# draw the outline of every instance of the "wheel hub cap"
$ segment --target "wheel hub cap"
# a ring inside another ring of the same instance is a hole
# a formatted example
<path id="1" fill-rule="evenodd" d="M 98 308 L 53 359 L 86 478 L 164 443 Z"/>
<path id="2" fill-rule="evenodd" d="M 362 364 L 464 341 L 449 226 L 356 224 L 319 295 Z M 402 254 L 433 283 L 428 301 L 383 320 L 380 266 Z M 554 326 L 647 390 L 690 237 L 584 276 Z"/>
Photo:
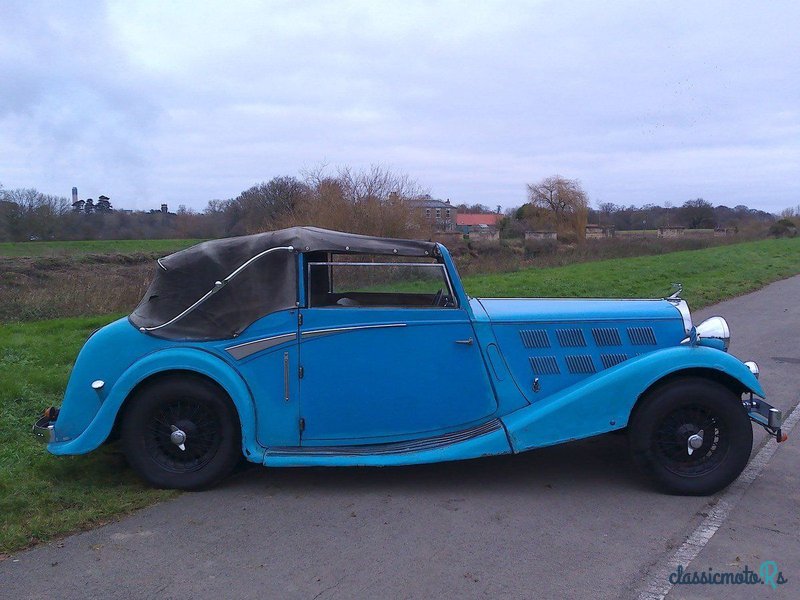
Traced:
<path id="1" fill-rule="evenodd" d="M 182 451 L 186 451 L 185 444 L 187 437 L 185 432 L 172 424 L 171 429 L 170 441 L 178 447 Z"/>
<path id="2" fill-rule="evenodd" d="M 694 451 L 700 448 L 703 444 L 703 430 L 700 430 L 699 432 L 690 436 L 687 441 L 687 449 L 688 455 L 692 455 Z"/>

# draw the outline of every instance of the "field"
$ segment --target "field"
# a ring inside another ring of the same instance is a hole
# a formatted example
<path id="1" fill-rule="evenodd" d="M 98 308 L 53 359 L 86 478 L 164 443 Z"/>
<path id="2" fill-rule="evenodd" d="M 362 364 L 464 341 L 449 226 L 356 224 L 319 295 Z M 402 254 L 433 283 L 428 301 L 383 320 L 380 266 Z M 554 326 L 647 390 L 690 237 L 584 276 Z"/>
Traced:
<path id="1" fill-rule="evenodd" d="M 147 489 L 136 479 L 113 444 L 87 456 L 53 458 L 30 436 L 30 426 L 44 407 L 59 404 L 72 362 L 90 331 L 121 315 L 115 315 L 13 323 L 0 326 L 0 439 L 4 440 L 0 448 L 0 554 L 79 529 L 92 526 L 174 495 L 174 493 Z M 549 269 L 530 269 L 512 273 L 471 276 L 463 279 L 468 293 L 478 296 L 662 297 L 670 293 L 670 282 L 681 281 L 685 287 L 684 296 L 694 309 L 759 288 L 772 281 L 800 273 L 800 239 L 780 239 L 717 247 L 704 250 L 579 264 Z"/>
<path id="2" fill-rule="evenodd" d="M 177 251 L 203 241 L 190 239 L 158 239 L 154 240 L 102 240 L 80 241 L 43 241 L 21 242 L 0 242 L 0 257 L 27 257 L 58 256 L 82 254 L 137 253 L 151 253 L 162 255 Z"/>

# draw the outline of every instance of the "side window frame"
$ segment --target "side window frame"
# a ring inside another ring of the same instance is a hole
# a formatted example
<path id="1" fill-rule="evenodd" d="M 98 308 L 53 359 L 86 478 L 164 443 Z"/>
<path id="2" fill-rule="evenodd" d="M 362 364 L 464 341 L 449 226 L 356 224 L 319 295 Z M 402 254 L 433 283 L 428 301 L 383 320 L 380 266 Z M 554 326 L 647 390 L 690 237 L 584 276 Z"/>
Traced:
<path id="1" fill-rule="evenodd" d="M 460 308 L 461 303 L 455 289 L 445 262 L 428 263 L 414 262 L 358 262 L 336 261 L 332 260 L 333 255 L 328 253 L 326 261 L 314 261 L 304 260 L 305 266 L 304 272 L 305 302 L 306 308 L 330 308 L 339 309 L 343 307 L 330 305 L 315 305 L 313 301 L 313 286 L 312 267 L 318 267 L 323 266 L 327 267 L 327 293 L 334 293 L 333 287 L 334 283 L 333 271 L 332 267 L 345 265 L 356 267 L 371 267 L 390 266 L 413 267 L 440 268 L 443 275 L 442 279 L 447 289 L 447 294 L 453 305 L 447 306 L 404 305 L 403 304 L 374 306 L 366 305 L 361 305 L 356 308 L 365 309 L 375 308 L 384 309 L 390 308 L 399 309 L 449 309 Z"/>

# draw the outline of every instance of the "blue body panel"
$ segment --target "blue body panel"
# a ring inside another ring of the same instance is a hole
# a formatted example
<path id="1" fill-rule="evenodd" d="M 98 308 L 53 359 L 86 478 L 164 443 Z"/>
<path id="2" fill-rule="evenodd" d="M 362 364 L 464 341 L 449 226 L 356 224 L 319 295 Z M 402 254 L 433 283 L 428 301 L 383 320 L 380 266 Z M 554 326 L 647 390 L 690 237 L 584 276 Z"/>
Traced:
<path id="1" fill-rule="evenodd" d="M 231 398 L 241 421 L 243 453 L 249 460 L 271 466 L 382 466 L 445 461 L 516 452 L 585 437 L 625 427 L 638 397 L 661 378 L 685 369 L 713 369 L 738 380 L 743 388 L 763 397 L 763 390 L 744 363 L 718 349 L 680 343 L 687 336 L 680 312 L 666 300 L 468 299 L 447 251 L 440 247 L 458 307 L 306 307 L 303 278 L 299 281 L 297 308 L 263 316 L 234 339 L 201 342 L 162 339 L 139 331 L 124 318 L 101 329 L 86 342 L 76 361 L 48 450 L 55 454 L 81 454 L 95 449 L 109 437 L 120 409 L 139 383 L 162 372 L 187 371 L 206 376 L 221 386 Z M 106 382 L 100 391 L 92 390 L 91 383 L 98 379 Z M 298 254 L 298 273 L 304 273 L 302 255 Z"/>
<path id="2" fill-rule="evenodd" d="M 457 343 L 476 337 L 466 311 L 460 309 L 410 308 L 406 309 L 350 308 L 331 308 L 305 309 L 301 334 L 300 357 L 304 372 L 300 385 L 301 414 L 306 424 L 301 445 L 368 444 L 419 438 L 470 427 L 496 415 L 497 404 L 478 345 Z"/>
<path id="3" fill-rule="evenodd" d="M 625 427 L 634 405 L 643 392 L 666 375 L 689 369 L 709 369 L 725 373 L 740 381 L 745 388 L 762 397 L 764 393 L 758 381 L 744 364 L 734 357 L 715 349 L 686 346 L 674 347 L 649 353 L 629 360 L 549 396 L 541 401 L 503 417 L 514 451 L 518 452 L 600 434 Z"/>

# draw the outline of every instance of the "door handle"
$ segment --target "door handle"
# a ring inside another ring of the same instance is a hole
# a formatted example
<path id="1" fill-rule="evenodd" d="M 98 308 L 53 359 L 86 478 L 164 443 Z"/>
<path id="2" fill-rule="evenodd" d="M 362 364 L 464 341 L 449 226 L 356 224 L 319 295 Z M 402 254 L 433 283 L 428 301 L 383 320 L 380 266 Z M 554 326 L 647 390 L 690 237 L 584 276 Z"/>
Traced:
<path id="1" fill-rule="evenodd" d="M 455 342 L 456 344 L 467 345 L 472 345 L 473 343 L 473 338 L 471 337 L 465 340 L 456 340 Z"/>

